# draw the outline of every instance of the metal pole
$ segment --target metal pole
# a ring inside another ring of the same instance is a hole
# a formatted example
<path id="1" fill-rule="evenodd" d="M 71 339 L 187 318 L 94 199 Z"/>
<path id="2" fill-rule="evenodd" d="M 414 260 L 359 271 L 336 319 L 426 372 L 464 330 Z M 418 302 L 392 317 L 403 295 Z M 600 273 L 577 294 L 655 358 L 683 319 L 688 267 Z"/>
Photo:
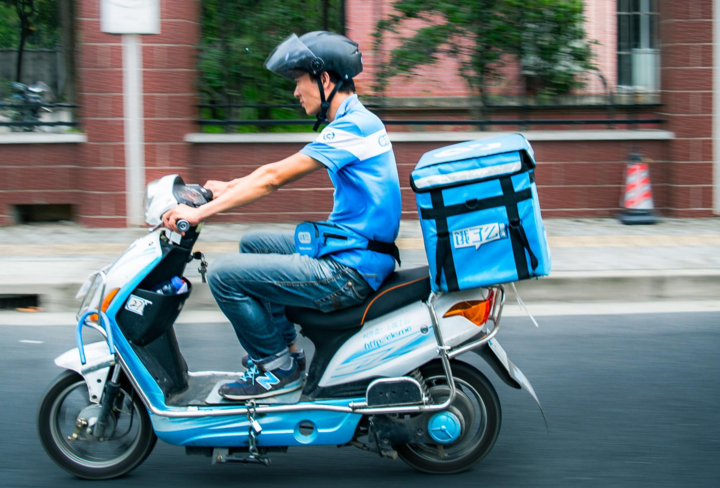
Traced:
<path id="1" fill-rule="evenodd" d="M 142 63 L 142 48 L 140 35 L 135 34 L 124 34 L 123 39 L 123 72 L 125 151 L 126 167 L 126 221 L 128 226 L 139 226 L 144 224 L 143 207 L 143 198 L 145 183 L 143 104 Z"/>

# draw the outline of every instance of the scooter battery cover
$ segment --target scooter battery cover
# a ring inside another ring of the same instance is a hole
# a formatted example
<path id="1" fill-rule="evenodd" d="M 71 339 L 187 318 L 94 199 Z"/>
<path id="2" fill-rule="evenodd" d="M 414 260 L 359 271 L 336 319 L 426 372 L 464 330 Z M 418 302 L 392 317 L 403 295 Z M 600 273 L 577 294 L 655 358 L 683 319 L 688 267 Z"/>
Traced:
<path id="1" fill-rule="evenodd" d="M 551 258 L 541 214 L 535 182 L 535 162 L 533 148 L 521 134 L 499 137 L 462 143 L 438 149 L 424 154 L 411 175 L 411 186 L 415 192 L 433 291 L 448 292 L 510 282 L 549 275 L 551 267 Z"/>

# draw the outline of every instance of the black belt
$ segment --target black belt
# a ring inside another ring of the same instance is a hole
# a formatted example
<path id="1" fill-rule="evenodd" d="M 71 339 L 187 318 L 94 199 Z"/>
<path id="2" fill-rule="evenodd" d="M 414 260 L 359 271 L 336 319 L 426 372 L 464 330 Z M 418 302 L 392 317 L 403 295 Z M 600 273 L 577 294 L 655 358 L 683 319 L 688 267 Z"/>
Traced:
<path id="1" fill-rule="evenodd" d="M 368 239 L 368 245 L 363 249 L 390 255 L 398 262 L 401 267 L 401 263 L 399 249 L 394 242 L 392 243 L 388 243 L 380 241 Z M 333 238 L 347 240 L 348 236 L 324 233 L 324 239 Z"/>
<path id="2" fill-rule="evenodd" d="M 397 262 L 401 267 L 401 263 L 399 249 L 393 241 L 393 243 L 389 243 L 373 240 L 369 240 L 368 244 L 366 248 L 368 250 L 385 254 L 392 256 Z"/>
<path id="3" fill-rule="evenodd" d="M 473 199 L 461 204 L 445 206 L 442 194 L 443 189 L 430 190 L 432 209 L 421 209 L 421 219 L 426 220 L 435 220 L 437 229 L 436 264 L 436 286 L 441 287 L 441 274 L 444 270 L 448 291 L 458 291 L 459 287 L 450 240 L 447 218 L 453 216 L 504 206 L 508 216 L 510 238 L 519 281 L 530 277 L 525 251 L 527 250 L 533 270 L 537 268 L 539 262 L 531 249 L 519 215 L 518 203 L 532 198 L 532 189 L 526 189 L 516 193 L 510 176 L 498 179 L 504 195 L 482 199 Z"/>

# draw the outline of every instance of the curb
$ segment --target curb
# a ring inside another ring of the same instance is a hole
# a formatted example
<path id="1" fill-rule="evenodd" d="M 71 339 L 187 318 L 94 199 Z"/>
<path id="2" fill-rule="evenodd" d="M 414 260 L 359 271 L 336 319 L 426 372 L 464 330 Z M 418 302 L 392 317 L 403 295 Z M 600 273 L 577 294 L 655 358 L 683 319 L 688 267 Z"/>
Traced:
<path id="1" fill-rule="evenodd" d="M 596 272 L 555 272 L 550 277 L 520 282 L 516 285 L 523 301 L 538 303 L 548 302 L 573 303 L 624 303 L 693 300 L 717 300 L 720 295 L 720 269 L 706 270 L 619 270 Z M 46 312 L 76 312 L 80 303 L 75 296 L 82 282 L 58 283 L 25 283 L 0 283 L 0 294 L 31 294 L 39 296 L 40 305 Z M 219 310 L 208 286 L 199 283 L 199 279 L 189 276 L 196 282 L 193 293 L 186 303 L 186 310 Z M 510 286 L 506 286 L 508 304 L 515 301 L 515 296 Z"/>

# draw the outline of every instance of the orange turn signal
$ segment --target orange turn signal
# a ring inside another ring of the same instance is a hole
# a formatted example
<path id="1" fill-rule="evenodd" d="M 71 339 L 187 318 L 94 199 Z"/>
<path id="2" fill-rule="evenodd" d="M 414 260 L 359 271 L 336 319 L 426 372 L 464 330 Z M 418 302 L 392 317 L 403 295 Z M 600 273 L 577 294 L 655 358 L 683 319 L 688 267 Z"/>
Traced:
<path id="1" fill-rule="evenodd" d="M 490 291 L 487 300 L 473 300 L 460 302 L 455 304 L 447 311 L 443 317 L 444 318 L 455 316 L 461 316 L 478 326 L 482 326 L 487 322 L 491 309 L 494 291 Z"/>
<path id="2" fill-rule="evenodd" d="M 120 288 L 116 288 L 107 293 L 105 297 L 101 306 L 101 311 L 106 312 L 110 305 L 112 301 L 120 290 Z M 93 314 L 89 317 L 91 321 L 96 322 L 100 319 L 97 314 Z"/>

